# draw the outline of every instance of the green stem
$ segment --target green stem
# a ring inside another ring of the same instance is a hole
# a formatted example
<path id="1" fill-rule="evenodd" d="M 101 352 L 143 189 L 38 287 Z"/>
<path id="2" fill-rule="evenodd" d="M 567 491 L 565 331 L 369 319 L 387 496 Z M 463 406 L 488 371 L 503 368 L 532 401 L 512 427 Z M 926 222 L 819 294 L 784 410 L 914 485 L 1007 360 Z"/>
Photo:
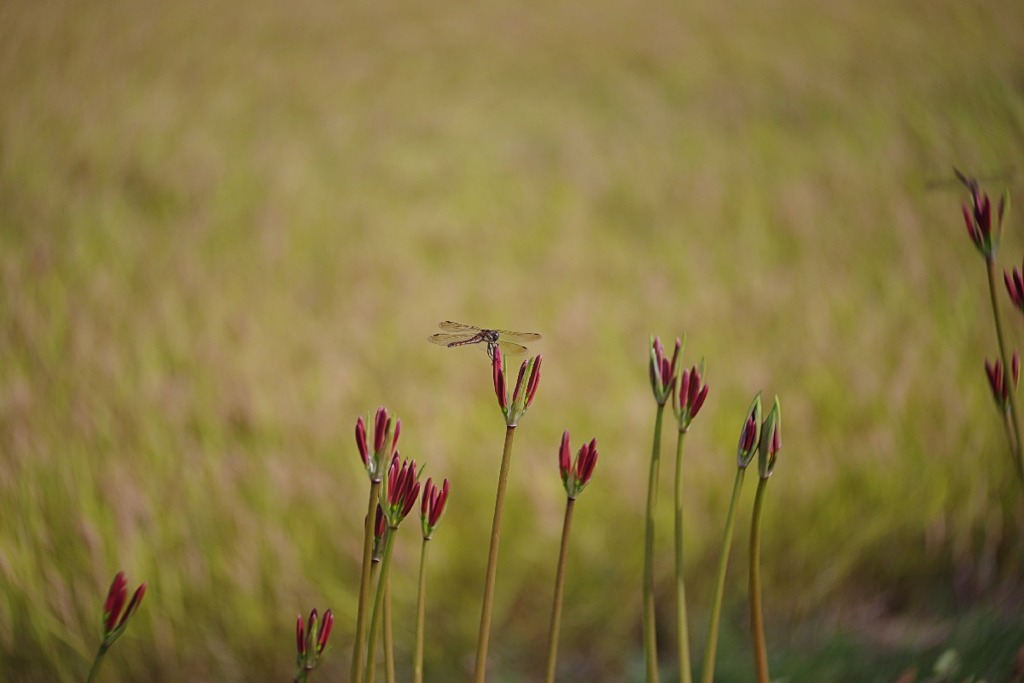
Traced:
<path id="1" fill-rule="evenodd" d="M 986 270 L 991 302 L 1000 354 L 1004 373 L 1003 379 L 1010 401 L 1011 417 L 1014 437 L 1011 449 L 1011 455 L 1014 461 L 1014 466 L 1022 485 L 1024 485 L 1024 450 L 1021 443 L 1021 432 L 1016 397 L 1016 388 L 1013 382 L 1010 358 L 1007 354 L 1000 312 L 998 303 L 994 261 L 986 258 Z"/>
<path id="2" fill-rule="evenodd" d="M 375 669 L 377 661 L 375 648 L 370 651 L 364 665 L 364 676 L 367 676 L 371 682 L 375 680 Z M 369 585 L 371 586 L 371 590 L 376 590 L 380 574 L 381 562 L 379 558 L 371 562 L 371 572 Z M 363 655 L 368 654 L 364 652 Z"/>
<path id="3" fill-rule="evenodd" d="M 559 638 L 565 574 L 569 538 L 575 499 L 568 498 L 565 512 L 559 558 L 557 567 L 553 601 L 553 605 L 549 636 L 546 673 L 545 683 L 554 683 L 555 679 L 557 656 L 557 646 Z"/>
<path id="4" fill-rule="evenodd" d="M 755 664 L 758 683 L 769 683 L 769 677 L 766 645 L 764 631 L 761 595 L 761 586 L 759 570 L 760 540 L 760 526 L 763 497 L 768 479 L 763 477 L 759 481 L 754 504 L 750 540 L 749 592 L 751 616 L 751 626 L 753 638 Z"/>
<path id="5" fill-rule="evenodd" d="M 659 679 L 657 656 L 655 603 L 654 596 L 654 535 L 655 525 L 654 514 L 656 508 L 660 458 L 660 446 L 664 404 L 659 404 L 657 409 L 649 477 L 646 513 L 643 589 L 643 637 L 645 656 L 647 683 L 657 683 Z"/>
<path id="6" fill-rule="evenodd" d="M 515 426 L 507 426 L 497 489 L 486 575 L 475 666 L 474 683 L 483 683 L 486 676 L 486 665 L 493 605 L 493 598 L 504 500 L 515 430 Z"/>
<path id="7" fill-rule="evenodd" d="M 728 511 L 724 536 L 720 553 L 718 569 L 714 590 L 713 603 L 704 655 L 701 683 L 713 683 L 722 604 L 724 593 L 725 580 L 730 553 L 734 526 L 734 513 L 741 490 L 745 472 L 745 468 L 738 468 Z"/>
<path id="8" fill-rule="evenodd" d="M 424 538 L 422 543 L 419 572 L 416 626 L 414 661 L 414 683 L 422 683 L 423 679 L 424 637 L 425 626 L 426 558 L 429 539 Z"/>
<path id="9" fill-rule="evenodd" d="M 677 648 L 679 663 L 679 682 L 684 683 L 691 683 L 692 679 L 684 581 L 683 550 L 683 495 L 682 480 L 683 448 L 686 431 L 681 429 L 678 433 L 676 453 L 675 500 L 675 561 L 676 583 L 677 633 Z"/>
<path id="10" fill-rule="evenodd" d="M 1017 465 L 1017 461 L 1014 455 L 1017 451 L 1013 432 L 1012 421 L 1009 410 L 1002 410 L 1004 433 L 1006 434 L 1009 451 L 1011 457 L 1014 461 L 1015 469 L 1022 484 L 1024 484 L 1024 471 Z"/>
<path id="11" fill-rule="evenodd" d="M 384 599 L 397 527 L 389 527 L 385 540 L 385 547 L 378 574 L 376 592 L 369 632 L 366 666 L 364 677 L 364 683 L 372 683 L 374 679 L 375 667 L 376 642 L 380 632 Z"/>
<path id="12" fill-rule="evenodd" d="M 383 609 L 384 629 L 384 645 L 385 667 L 385 675 L 387 683 L 396 683 L 394 653 L 394 646 L 392 622 L 392 607 L 390 583 L 389 577 L 385 582 L 385 592 Z"/>
<path id="13" fill-rule="evenodd" d="M 86 683 L 93 683 L 93 682 L 98 674 L 101 664 L 106 652 L 107 648 L 104 644 L 101 644 L 98 650 L 93 662 L 86 680 Z"/>
<path id="14" fill-rule="evenodd" d="M 352 657 L 350 679 L 354 683 L 362 679 L 363 671 L 363 664 L 362 657 L 365 646 L 366 614 L 366 605 L 368 601 L 371 582 L 370 578 L 371 556 L 377 500 L 380 486 L 380 480 L 371 482 L 367 511 L 364 526 L 364 537 L 357 616 L 355 639 Z"/>

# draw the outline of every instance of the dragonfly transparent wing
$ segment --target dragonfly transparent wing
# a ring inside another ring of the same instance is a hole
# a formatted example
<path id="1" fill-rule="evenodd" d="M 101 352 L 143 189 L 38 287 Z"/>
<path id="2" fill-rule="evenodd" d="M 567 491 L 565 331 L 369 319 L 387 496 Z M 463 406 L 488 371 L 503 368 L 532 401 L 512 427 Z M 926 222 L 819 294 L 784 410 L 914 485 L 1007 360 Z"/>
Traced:
<path id="1" fill-rule="evenodd" d="M 505 355 L 522 355 L 527 353 L 528 349 L 524 346 L 504 339 L 504 334 L 499 339 L 498 344 Z"/>
<path id="2" fill-rule="evenodd" d="M 533 342 L 541 339 L 541 335 L 536 333 L 529 333 L 506 330 L 495 330 L 499 335 L 502 340 L 513 340 L 519 342 Z"/>
<path id="3" fill-rule="evenodd" d="M 479 333 L 471 330 L 462 333 L 442 334 L 434 334 L 427 338 L 429 342 L 446 347 L 452 344 L 464 343 L 468 341 Z"/>
<path id="4" fill-rule="evenodd" d="M 480 331 L 481 328 L 451 321 L 446 321 L 439 323 L 440 329 L 453 333 L 465 333 L 474 334 Z"/>

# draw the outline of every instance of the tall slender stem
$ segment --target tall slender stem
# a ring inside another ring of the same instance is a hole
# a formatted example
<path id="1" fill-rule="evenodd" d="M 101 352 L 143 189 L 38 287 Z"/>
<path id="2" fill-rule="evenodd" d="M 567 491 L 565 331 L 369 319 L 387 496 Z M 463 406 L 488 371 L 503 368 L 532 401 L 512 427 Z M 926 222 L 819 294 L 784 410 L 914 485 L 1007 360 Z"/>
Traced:
<path id="1" fill-rule="evenodd" d="M 474 683 L 483 683 L 486 677 L 486 665 L 493 605 L 493 594 L 496 576 L 499 543 L 505 493 L 515 430 L 515 426 L 507 426 L 499 475 L 488 558 L 475 666 Z"/>
<path id="2" fill-rule="evenodd" d="M 677 439 L 676 458 L 675 487 L 674 493 L 675 503 L 675 561 L 676 583 L 677 633 L 677 648 L 679 664 L 679 683 L 691 683 L 692 680 L 684 579 L 683 550 L 683 497 L 682 480 L 683 448 L 686 430 L 679 430 Z"/>
<path id="3" fill-rule="evenodd" d="M 350 680 L 355 683 L 362 679 L 363 671 L 363 662 L 362 658 L 365 647 L 366 607 L 369 598 L 370 586 L 370 574 L 372 546 L 374 535 L 374 525 L 377 501 L 380 485 L 380 481 L 372 481 L 370 489 L 367 511 L 364 526 L 364 538 L 357 615 L 356 629 L 351 666 Z"/>
<path id="4" fill-rule="evenodd" d="M 564 587 L 564 583 L 568 546 L 575 500 L 568 497 L 564 517 L 560 551 L 557 568 L 553 600 L 553 607 L 550 625 L 545 683 L 554 683 L 556 670 L 558 641 L 559 637 Z"/>
<path id="5" fill-rule="evenodd" d="M 724 593 L 725 580 L 730 553 L 734 526 L 734 515 L 736 506 L 742 487 L 745 469 L 741 467 L 737 469 L 732 495 L 727 515 L 724 536 L 720 552 L 718 571 L 716 578 L 713 597 L 713 603 L 704 655 L 701 683 L 713 683 L 716 660 L 716 655 L 722 604 Z"/>
<path id="6" fill-rule="evenodd" d="M 759 569 L 760 541 L 760 526 L 763 495 L 767 484 L 768 478 L 760 478 L 757 489 L 754 504 L 750 539 L 749 566 L 749 593 L 755 664 L 758 683 L 769 683 L 767 652 L 764 630 Z"/>
<path id="7" fill-rule="evenodd" d="M 1024 450 L 1021 443 L 1021 433 L 1015 387 L 1013 382 L 1010 358 L 1007 353 L 997 295 L 994 260 L 986 258 L 986 270 L 991 302 L 1004 375 L 1003 379 L 1010 401 L 1010 410 L 1014 436 L 1011 451 L 1016 472 L 1023 485 L 1024 483 Z"/>
<path id="8" fill-rule="evenodd" d="M 364 683 L 372 683 L 374 678 L 376 642 L 380 632 L 384 599 L 397 527 L 389 527 L 385 540 L 385 547 L 378 574 L 376 590 L 367 646 L 367 662 L 363 679 Z"/>
<path id="9" fill-rule="evenodd" d="M 424 642 L 425 620 L 426 578 L 426 558 L 429 539 L 423 538 L 421 550 L 418 585 L 416 628 L 414 659 L 414 683 L 422 683 L 423 677 Z"/>
<path id="10" fill-rule="evenodd" d="M 658 683 L 659 677 L 657 654 L 655 602 L 654 597 L 654 538 L 655 524 L 654 515 L 656 507 L 660 459 L 660 447 L 664 404 L 659 404 L 657 408 L 649 476 L 646 516 L 644 556 L 643 597 L 643 635 L 646 669 L 646 683 Z"/>
<path id="11" fill-rule="evenodd" d="M 364 676 L 372 683 L 375 678 L 375 669 L 377 661 L 375 643 L 373 648 L 369 653 L 367 660 L 364 663 Z M 371 590 L 375 591 L 380 573 L 381 563 L 379 558 L 372 561 L 370 581 Z"/>
<path id="12" fill-rule="evenodd" d="M 390 579 L 386 577 L 383 611 L 385 674 L 386 683 L 396 683 L 395 671 L 394 648 L 394 644 L 392 622 L 392 605 L 391 596 Z"/>
<path id="13" fill-rule="evenodd" d="M 101 644 L 94 659 L 94 660 L 85 683 L 92 683 L 98 674 L 102 661 L 108 648 L 103 644 Z"/>

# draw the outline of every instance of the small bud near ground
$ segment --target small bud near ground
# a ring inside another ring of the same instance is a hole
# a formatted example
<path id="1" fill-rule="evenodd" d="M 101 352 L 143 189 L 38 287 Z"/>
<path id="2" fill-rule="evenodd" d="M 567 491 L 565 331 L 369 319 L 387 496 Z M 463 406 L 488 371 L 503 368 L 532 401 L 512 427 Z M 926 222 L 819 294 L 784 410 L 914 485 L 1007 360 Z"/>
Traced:
<path id="1" fill-rule="evenodd" d="M 333 625 L 334 618 L 331 609 L 326 610 L 321 617 L 316 609 L 312 609 L 305 624 L 301 614 L 297 616 L 296 631 L 296 637 L 297 653 L 296 666 L 298 670 L 295 680 L 305 680 L 307 674 L 319 666 L 321 658 L 326 648 Z"/>
<path id="2" fill-rule="evenodd" d="M 123 633 L 129 620 L 138 608 L 145 594 L 147 586 L 145 583 L 138 586 L 125 608 L 125 603 L 127 599 L 127 581 L 123 572 L 118 572 L 111 584 L 105 604 L 103 617 L 104 637 L 103 642 L 108 647 Z"/>

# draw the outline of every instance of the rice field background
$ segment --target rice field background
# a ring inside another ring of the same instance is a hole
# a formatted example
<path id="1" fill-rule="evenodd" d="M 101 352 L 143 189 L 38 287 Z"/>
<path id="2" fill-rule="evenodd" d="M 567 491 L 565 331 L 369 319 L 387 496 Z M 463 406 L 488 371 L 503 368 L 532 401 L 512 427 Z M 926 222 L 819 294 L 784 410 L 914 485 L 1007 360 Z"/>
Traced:
<path id="1" fill-rule="evenodd" d="M 648 334 L 687 336 L 685 363 L 706 359 L 710 396 L 687 441 L 687 560 L 694 652 L 699 654 L 743 414 L 754 391 L 780 395 L 785 411 L 784 449 L 766 503 L 762 553 L 772 673 L 785 681 L 890 681 L 910 666 L 926 672 L 942 651 L 956 649 L 967 673 L 1005 681 L 1024 638 L 1024 510 L 982 368 L 996 350 L 982 263 L 965 234 L 952 166 L 996 178 L 982 185 L 1024 206 L 1024 5 L 1018 2 L 773 0 L 755 4 L 604 0 L 381 2 L 76 2 L 8 0 L 0 6 L 0 679 L 15 681 L 82 681 L 98 640 L 103 595 L 117 569 L 150 586 L 140 613 L 104 665 L 104 681 L 283 681 L 292 674 L 295 614 L 331 606 L 338 620 L 320 680 L 345 680 L 354 618 L 366 481 L 352 437 L 356 417 L 385 404 L 403 419 L 401 450 L 453 484 L 448 513 L 433 541 L 429 579 L 427 681 L 465 680 L 472 665 L 491 511 L 503 433 L 481 349 L 441 349 L 425 341 L 442 319 L 543 333 L 544 374 L 537 399 L 517 433 L 499 567 L 489 680 L 512 683 L 540 678 L 563 502 L 555 457 L 562 430 L 598 441 L 602 460 L 576 511 L 562 637 L 560 681 L 641 681 L 640 602 L 643 509 L 653 410 L 646 370 Z M 718 680 L 752 679 L 744 603 L 747 495 L 737 525 Z M 412 641 L 417 534 L 399 537 L 393 587 L 400 677 L 407 677 Z M 672 663 L 671 468 L 665 463 L 659 534 L 663 663 Z M 1021 264 L 1023 213 L 1010 210 L 999 265 Z M 1010 337 L 1019 344 L 1024 322 L 1005 306 Z"/>

